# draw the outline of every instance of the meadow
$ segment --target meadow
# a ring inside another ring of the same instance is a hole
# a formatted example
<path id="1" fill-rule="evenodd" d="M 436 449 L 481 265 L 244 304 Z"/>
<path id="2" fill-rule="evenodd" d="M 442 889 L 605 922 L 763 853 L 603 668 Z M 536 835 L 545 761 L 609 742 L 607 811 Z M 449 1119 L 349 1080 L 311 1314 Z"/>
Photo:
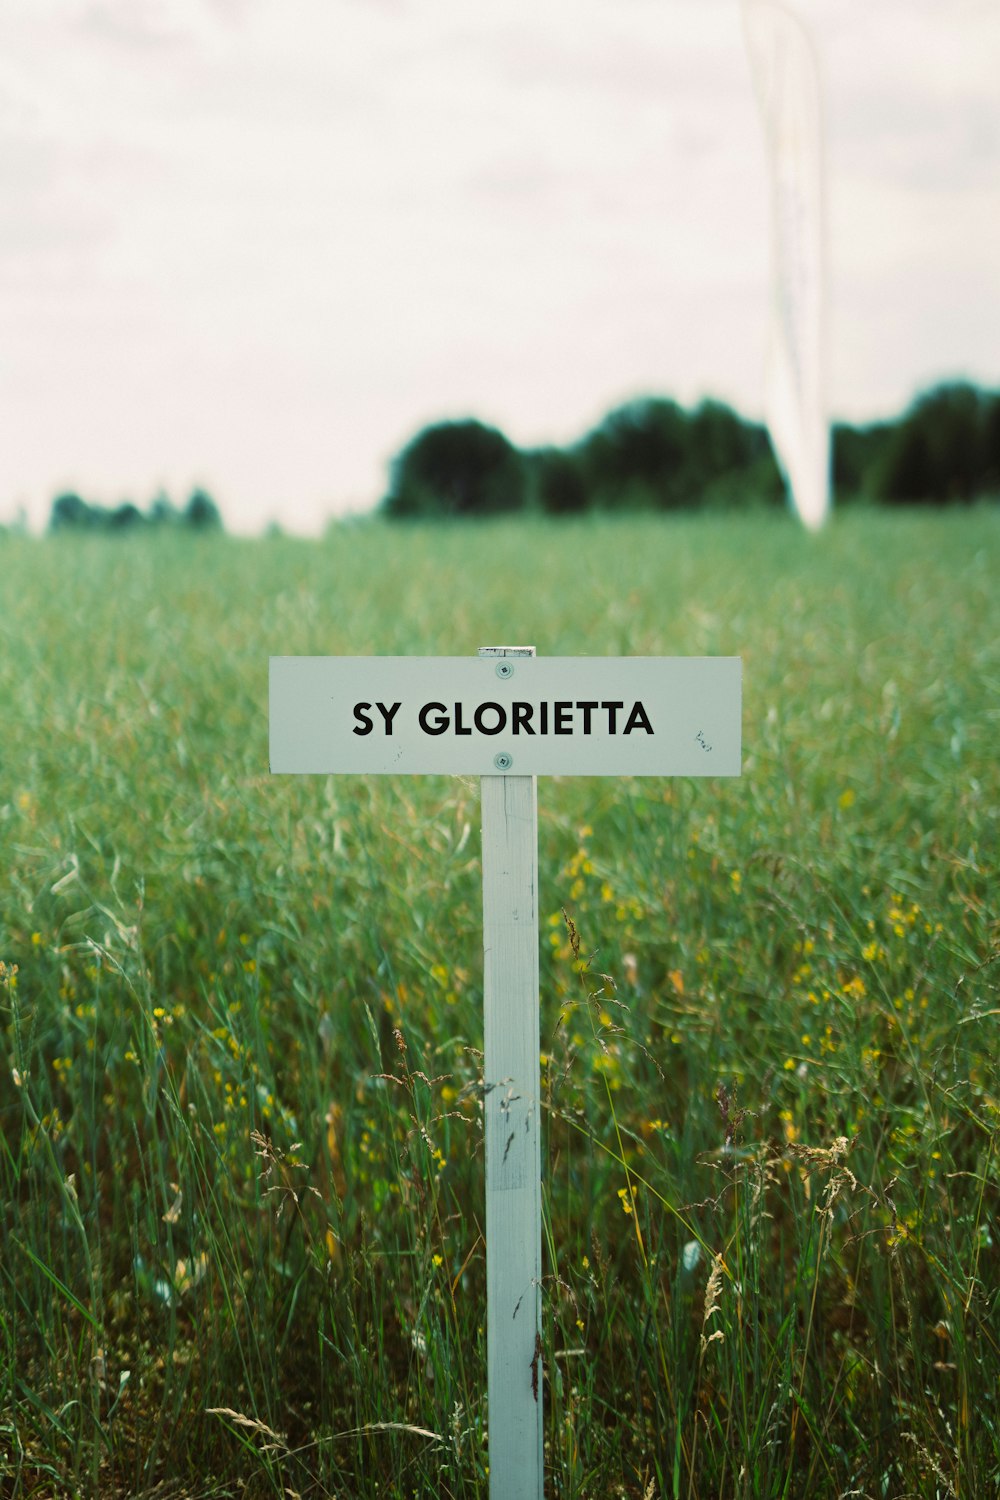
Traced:
<path id="1" fill-rule="evenodd" d="M 1000 926 L 996 901 L 1000 819 L 1000 510 L 944 515 L 846 513 L 815 538 L 782 515 L 335 528 L 320 542 L 214 536 L 0 537 L 0 1493 L 13 1497 L 483 1497 L 488 1492 L 483 1221 L 481 911 L 477 782 L 460 778 L 270 777 L 266 755 L 269 654 L 473 654 L 481 644 L 532 643 L 540 654 L 737 654 L 744 659 L 744 767 L 740 781 L 546 779 L 539 783 L 546 1493 L 561 1500 L 987 1497 L 1000 1490 Z"/>

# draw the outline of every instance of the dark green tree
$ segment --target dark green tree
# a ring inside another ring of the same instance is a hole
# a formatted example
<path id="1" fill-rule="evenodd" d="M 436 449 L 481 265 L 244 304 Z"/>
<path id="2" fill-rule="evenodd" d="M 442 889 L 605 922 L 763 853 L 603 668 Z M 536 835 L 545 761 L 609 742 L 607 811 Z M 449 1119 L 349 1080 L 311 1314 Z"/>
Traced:
<path id="1" fill-rule="evenodd" d="M 532 504 L 546 514 L 557 516 L 581 513 L 587 509 L 590 498 L 581 464 L 575 453 L 554 447 L 530 451 L 526 456 L 529 480 L 529 492 Z"/>
<path id="2" fill-rule="evenodd" d="M 214 501 L 207 491 L 199 487 L 192 491 L 183 513 L 183 524 L 191 529 L 203 532 L 219 531 L 223 530 L 221 515 Z"/>
<path id="3" fill-rule="evenodd" d="M 762 425 L 747 421 L 725 403 L 706 398 L 689 417 L 686 461 L 682 482 L 690 498 L 688 503 L 709 508 L 735 508 L 762 503 L 779 505 L 784 503 L 785 489 L 766 430 Z"/>
<path id="4" fill-rule="evenodd" d="M 414 438 L 392 463 L 389 489 L 381 504 L 385 513 L 392 518 L 467 517 L 494 515 L 523 508 L 526 500 L 526 475 L 523 457 L 499 430 L 471 420 L 446 422 L 427 427 Z"/>
<path id="5" fill-rule="evenodd" d="M 833 424 L 831 431 L 831 477 L 834 494 L 838 503 L 860 498 L 872 499 L 877 495 L 878 477 L 892 438 L 893 425 L 887 421 L 860 426 L 842 422 Z"/>
<path id="6" fill-rule="evenodd" d="M 149 514 L 150 523 L 157 527 L 165 527 L 177 525 L 181 518 L 178 513 L 177 509 L 165 491 L 161 489 L 154 498 L 150 507 Z"/>
<path id="7" fill-rule="evenodd" d="M 986 396 L 986 408 L 984 416 L 984 438 L 985 460 L 984 493 L 995 497 L 1000 496 L 1000 391 L 993 391 Z"/>
<path id="8" fill-rule="evenodd" d="M 103 521 L 103 513 L 90 505 L 75 491 L 68 491 L 60 494 L 54 499 L 50 515 L 49 527 L 51 531 L 92 529 Z"/>
<path id="9" fill-rule="evenodd" d="M 717 400 L 705 400 L 690 414 L 670 399 L 644 398 L 615 409 L 581 444 L 581 462 L 591 496 L 598 505 L 611 508 L 644 506 L 667 510 L 744 505 L 749 502 L 781 503 L 784 491 L 764 428 L 741 418 L 731 407 Z"/>
<path id="10" fill-rule="evenodd" d="M 919 397 L 894 427 L 876 477 L 878 497 L 891 503 L 966 504 L 996 488 L 1000 456 L 993 449 L 997 421 L 993 410 L 998 397 L 963 381 L 942 385 Z"/>
<path id="11" fill-rule="evenodd" d="M 124 502 L 108 514 L 106 524 L 108 529 L 112 531 L 119 531 L 132 530 L 145 524 L 145 518 L 136 505 L 131 502 Z"/>
<path id="12" fill-rule="evenodd" d="M 706 399 L 691 413 L 688 421 L 687 450 L 688 461 L 694 477 L 702 482 L 708 482 L 720 475 L 745 468 L 760 455 L 760 438 L 766 445 L 766 435 L 743 420 L 731 407 L 719 401 Z"/>
<path id="13" fill-rule="evenodd" d="M 615 509 L 641 506 L 675 509 L 691 503 L 686 470 L 688 450 L 688 417 L 675 401 L 657 398 L 641 398 L 614 409 L 579 447 L 583 469 L 591 496 L 598 506 Z"/>

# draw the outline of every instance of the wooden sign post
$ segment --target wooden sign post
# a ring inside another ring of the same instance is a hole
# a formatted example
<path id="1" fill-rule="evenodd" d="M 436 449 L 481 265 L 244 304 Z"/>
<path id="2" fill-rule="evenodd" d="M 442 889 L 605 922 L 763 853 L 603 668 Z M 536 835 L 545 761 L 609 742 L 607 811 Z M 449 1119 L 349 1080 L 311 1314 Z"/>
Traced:
<path id="1" fill-rule="evenodd" d="M 481 777 L 484 983 L 484 1121 L 486 1164 L 487 1379 L 491 1499 L 542 1500 L 544 1471 L 541 1327 L 542 1224 L 541 1220 L 539 940 L 536 777 L 509 773 Z M 515 678 L 518 658 L 533 657 L 533 648 L 483 648 L 479 653 Z"/>
<path id="2" fill-rule="evenodd" d="M 538 936 L 537 774 L 739 776 L 741 751 L 741 664 L 739 658 L 535 658 L 533 647 L 487 647 L 474 658 L 270 658 L 270 768 L 273 773 L 478 774 L 481 778 L 484 954 L 484 1092 L 486 1171 L 488 1425 L 491 1500 L 543 1500 L 543 1377 L 541 1351 L 541 1203 Z"/>

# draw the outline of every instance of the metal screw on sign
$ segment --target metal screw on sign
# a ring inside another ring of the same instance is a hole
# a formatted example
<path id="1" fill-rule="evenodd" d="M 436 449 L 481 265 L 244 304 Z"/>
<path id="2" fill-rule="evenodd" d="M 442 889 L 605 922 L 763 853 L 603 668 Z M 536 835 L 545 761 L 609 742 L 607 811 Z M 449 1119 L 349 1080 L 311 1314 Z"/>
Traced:
<path id="1" fill-rule="evenodd" d="M 513 758 L 508 752 L 499 752 L 494 757 L 493 763 L 497 770 L 504 772 L 509 770 L 513 764 Z"/>
<path id="2" fill-rule="evenodd" d="M 504 679 L 509 679 L 514 673 L 514 668 L 513 663 L 505 659 L 497 662 L 495 670 L 498 677 Z"/>

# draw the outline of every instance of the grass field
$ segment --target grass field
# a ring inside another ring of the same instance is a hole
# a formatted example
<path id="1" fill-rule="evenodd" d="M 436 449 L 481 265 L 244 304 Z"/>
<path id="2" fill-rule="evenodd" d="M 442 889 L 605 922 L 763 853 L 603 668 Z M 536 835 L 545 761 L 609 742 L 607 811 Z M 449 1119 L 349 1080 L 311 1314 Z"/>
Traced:
<path id="1" fill-rule="evenodd" d="M 476 1093 L 482 1033 L 478 783 L 460 779 L 270 778 L 267 769 L 267 657 L 273 654 L 472 654 L 480 644 L 533 643 L 540 654 L 741 654 L 744 665 L 744 773 L 741 781 L 547 780 L 540 783 L 546 1492 L 554 1497 L 965 1497 L 982 1500 L 1000 1489 L 1000 927 L 996 903 L 1000 816 L 1000 511 L 948 516 L 849 514 L 816 539 L 779 517 L 337 530 L 321 543 L 215 538 L 0 538 L 0 1205 L 0 1492 L 5 1496 L 483 1496 L 487 1493 L 482 1133 Z M 575 961 L 563 908 L 581 936 Z"/>

